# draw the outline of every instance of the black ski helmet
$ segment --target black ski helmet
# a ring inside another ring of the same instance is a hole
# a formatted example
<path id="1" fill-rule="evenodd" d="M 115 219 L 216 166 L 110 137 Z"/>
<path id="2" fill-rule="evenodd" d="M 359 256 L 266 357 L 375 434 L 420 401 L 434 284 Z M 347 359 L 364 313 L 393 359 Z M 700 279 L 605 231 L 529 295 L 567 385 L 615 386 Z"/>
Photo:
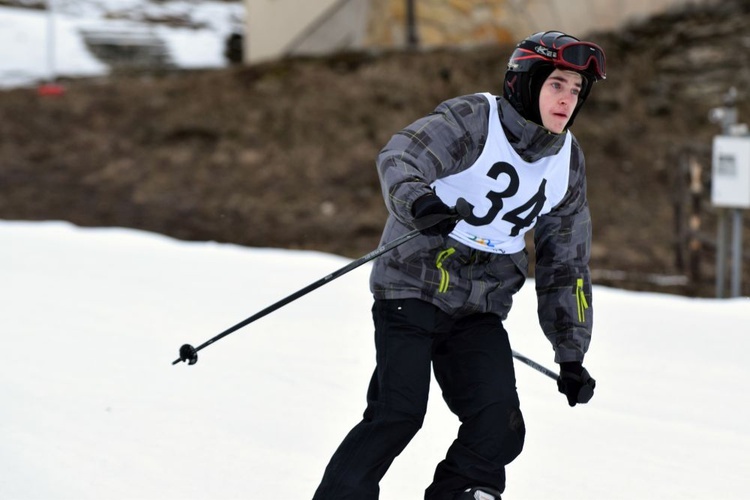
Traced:
<path id="1" fill-rule="evenodd" d="M 575 71 L 582 75 L 582 86 L 577 105 L 565 127 L 570 127 L 590 92 L 593 83 L 606 78 L 606 64 L 604 51 L 598 45 L 580 40 L 574 37 L 558 31 L 548 31 L 533 34 L 518 44 L 509 59 L 504 79 L 503 95 L 524 118 L 538 124 L 542 124 L 538 103 L 541 86 L 547 78 L 556 68 Z"/>

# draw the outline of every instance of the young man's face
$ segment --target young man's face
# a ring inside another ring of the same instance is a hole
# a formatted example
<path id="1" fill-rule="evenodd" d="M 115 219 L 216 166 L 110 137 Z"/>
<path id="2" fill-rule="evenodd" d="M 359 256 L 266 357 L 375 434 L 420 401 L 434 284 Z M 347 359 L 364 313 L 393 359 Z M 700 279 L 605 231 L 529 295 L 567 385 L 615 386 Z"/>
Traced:
<path id="1" fill-rule="evenodd" d="M 551 132 L 558 134 L 564 131 L 567 123 L 576 107 L 582 86 L 582 76 L 574 71 L 555 69 L 546 80 L 541 89 L 539 97 L 539 108 L 543 126 Z"/>

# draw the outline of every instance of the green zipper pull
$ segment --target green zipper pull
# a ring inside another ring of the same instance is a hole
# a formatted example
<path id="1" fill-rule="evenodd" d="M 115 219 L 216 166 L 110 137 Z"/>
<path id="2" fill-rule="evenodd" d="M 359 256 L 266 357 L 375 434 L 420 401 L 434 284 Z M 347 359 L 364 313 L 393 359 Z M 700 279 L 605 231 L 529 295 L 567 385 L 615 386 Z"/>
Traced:
<path id="1" fill-rule="evenodd" d="M 585 323 L 585 311 L 590 307 L 586 299 L 583 288 L 584 286 L 584 282 L 583 278 L 578 278 L 576 285 L 576 298 L 578 314 L 578 319 L 580 323 Z"/>
<path id="2" fill-rule="evenodd" d="M 450 278 L 449 273 L 443 267 L 443 262 L 455 252 L 455 248 L 451 247 L 441 252 L 437 255 L 436 262 L 436 266 L 440 273 L 441 277 L 438 292 L 441 293 L 446 293 L 448 289 Z"/>

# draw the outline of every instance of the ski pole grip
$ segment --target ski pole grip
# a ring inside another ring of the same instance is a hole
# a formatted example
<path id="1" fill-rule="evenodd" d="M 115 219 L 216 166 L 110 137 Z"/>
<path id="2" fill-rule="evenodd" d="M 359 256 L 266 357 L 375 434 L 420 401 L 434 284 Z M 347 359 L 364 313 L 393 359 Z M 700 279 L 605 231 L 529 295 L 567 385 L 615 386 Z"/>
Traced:
<path id="1" fill-rule="evenodd" d="M 467 218 L 472 215 L 472 207 L 470 203 L 462 197 L 457 199 L 454 209 L 458 217 L 458 220 L 462 220 Z"/>

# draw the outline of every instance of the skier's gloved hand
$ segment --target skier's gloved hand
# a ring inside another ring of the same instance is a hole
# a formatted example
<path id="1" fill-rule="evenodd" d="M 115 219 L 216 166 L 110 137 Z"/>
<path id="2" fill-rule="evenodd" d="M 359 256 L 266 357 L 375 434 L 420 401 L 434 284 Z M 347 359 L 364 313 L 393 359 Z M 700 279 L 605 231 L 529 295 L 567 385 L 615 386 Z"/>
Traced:
<path id="1" fill-rule="evenodd" d="M 589 374 L 587 370 L 583 367 L 581 362 L 564 362 L 560 364 L 560 374 L 557 380 L 558 388 L 559 392 L 566 396 L 569 404 L 572 407 L 579 403 L 583 404 L 588 402 L 593 397 L 596 381 Z"/>
<path id="2" fill-rule="evenodd" d="M 449 207 L 434 193 L 429 193 L 415 200 L 412 206 L 412 212 L 415 224 L 418 228 L 420 221 L 424 222 L 426 217 L 437 215 L 455 215 L 455 211 Z M 432 225 L 420 230 L 421 233 L 428 236 L 446 236 L 452 232 L 458 221 L 458 217 L 447 217 Z"/>

